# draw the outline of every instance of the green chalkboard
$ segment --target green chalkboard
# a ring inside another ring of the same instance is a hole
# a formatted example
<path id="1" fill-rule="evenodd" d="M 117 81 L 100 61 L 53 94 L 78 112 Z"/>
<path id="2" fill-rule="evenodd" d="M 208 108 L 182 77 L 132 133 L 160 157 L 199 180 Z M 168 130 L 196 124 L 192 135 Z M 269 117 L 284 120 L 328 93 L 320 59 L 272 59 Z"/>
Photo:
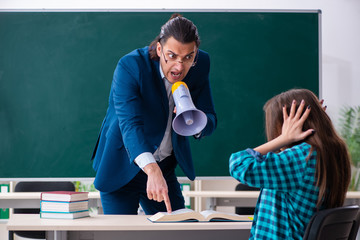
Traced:
<path id="1" fill-rule="evenodd" d="M 167 21 L 171 12 L 0 12 L 0 178 L 87 177 L 95 177 L 90 159 L 102 120 L 107 109 L 108 97 L 113 72 L 119 58 L 134 49 L 148 45 L 159 32 L 160 26 Z M 266 100 L 279 92 L 295 87 L 308 88 L 319 94 L 319 11 L 307 12 L 183 12 L 184 16 L 189 18 L 197 25 L 202 42 L 200 47 L 209 53 L 211 58 L 211 82 L 215 106 L 218 116 L 218 127 L 212 136 L 199 141 L 191 140 L 193 156 L 198 176 L 228 176 L 228 159 L 231 153 L 249 147 L 253 147 L 265 141 L 262 107 Z"/>

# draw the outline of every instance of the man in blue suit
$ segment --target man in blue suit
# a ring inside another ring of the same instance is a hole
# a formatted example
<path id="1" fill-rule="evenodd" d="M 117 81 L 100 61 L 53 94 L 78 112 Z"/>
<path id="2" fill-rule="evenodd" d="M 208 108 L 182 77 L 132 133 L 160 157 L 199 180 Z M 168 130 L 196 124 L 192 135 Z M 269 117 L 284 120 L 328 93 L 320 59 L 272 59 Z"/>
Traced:
<path id="1" fill-rule="evenodd" d="M 188 139 L 174 132 L 171 123 L 176 111 L 171 92 L 172 84 L 179 81 L 184 81 L 188 87 L 195 106 L 207 115 L 207 124 L 202 131 L 193 136 L 198 139 L 211 134 L 216 128 L 217 120 L 212 99 L 209 80 L 210 59 L 207 53 L 199 49 L 200 42 L 196 26 L 189 20 L 175 13 L 170 20 L 162 26 L 160 33 L 148 47 L 137 49 L 121 58 L 115 70 L 110 93 L 108 110 L 104 119 L 92 158 L 96 174 L 94 185 L 100 191 L 104 214 L 137 214 L 139 202 L 146 214 L 154 214 L 159 211 L 170 211 L 184 208 L 184 199 L 182 195 L 180 185 L 175 174 L 175 167 L 179 164 L 183 171 L 190 180 L 195 180 L 195 173 Z"/>

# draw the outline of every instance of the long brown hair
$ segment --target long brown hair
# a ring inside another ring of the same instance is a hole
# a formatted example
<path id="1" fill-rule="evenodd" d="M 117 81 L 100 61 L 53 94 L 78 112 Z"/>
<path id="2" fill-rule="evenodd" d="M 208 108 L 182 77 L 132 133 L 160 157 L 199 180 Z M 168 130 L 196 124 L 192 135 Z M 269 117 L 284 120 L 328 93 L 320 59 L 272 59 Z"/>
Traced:
<path id="1" fill-rule="evenodd" d="M 174 13 L 171 17 L 161 28 L 159 35 L 150 43 L 149 48 L 149 55 L 152 60 L 159 60 L 159 56 L 157 55 L 156 48 L 158 42 L 164 44 L 170 37 L 174 37 L 174 39 L 182 43 L 188 43 L 195 42 L 197 49 L 200 44 L 200 39 L 197 28 L 193 23 L 193 22 L 184 17 L 178 13 Z"/>
<path id="2" fill-rule="evenodd" d="M 318 99 L 314 93 L 306 89 L 293 89 L 282 93 L 270 99 L 264 106 L 266 122 L 266 133 L 269 141 L 275 138 L 281 134 L 283 121 L 282 106 L 287 105 L 288 113 L 292 102 L 295 99 L 298 107 L 301 101 L 304 100 L 306 105 L 311 106 L 311 112 L 303 126 L 303 130 L 314 129 L 316 133 L 301 142 L 306 142 L 312 146 L 311 151 L 317 151 L 317 156 L 316 171 L 317 185 L 319 188 L 319 193 L 317 205 L 319 208 L 321 204 L 327 208 L 339 207 L 343 205 L 351 176 L 351 170 L 350 159 L 346 144 L 337 133 L 329 117 L 321 105 Z"/>

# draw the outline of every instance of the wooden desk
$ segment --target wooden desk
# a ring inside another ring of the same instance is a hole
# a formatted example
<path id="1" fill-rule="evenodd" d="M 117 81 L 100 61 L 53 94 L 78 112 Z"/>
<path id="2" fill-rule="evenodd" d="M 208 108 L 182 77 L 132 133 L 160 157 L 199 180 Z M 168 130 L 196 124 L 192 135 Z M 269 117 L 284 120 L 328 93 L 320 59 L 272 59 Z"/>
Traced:
<path id="1" fill-rule="evenodd" d="M 40 204 L 40 197 L 41 193 L 39 192 L 13 192 L 9 193 L 0 193 L 0 208 L 39 208 Z M 101 207 L 100 194 L 99 192 L 89 192 L 89 207 Z"/>
<path id="2" fill-rule="evenodd" d="M 201 222 L 189 223 L 191 222 L 179 223 L 153 223 L 148 220 L 146 215 L 99 215 L 92 217 L 72 220 L 52 219 L 41 219 L 38 214 L 16 214 L 7 222 L 7 228 L 12 234 L 12 231 L 36 231 L 43 230 L 47 231 L 47 239 L 65 240 L 82 239 L 90 240 L 131 239 L 154 239 L 159 240 L 166 239 L 177 240 L 192 239 L 196 240 L 227 239 L 248 239 L 252 222 L 209 222 L 205 223 Z"/>
<path id="3" fill-rule="evenodd" d="M 183 196 L 186 197 L 205 198 L 208 200 L 206 209 L 213 209 L 217 206 L 239 206 L 250 207 L 255 206 L 259 195 L 259 191 L 183 191 Z M 40 192 L 13 192 L 11 193 L 0 193 L 0 208 L 38 208 L 40 204 Z M 89 192 L 89 207 L 101 207 L 101 203 L 100 196 L 99 192 Z M 355 192 L 347 192 L 347 200 L 355 200 L 360 199 L 360 190 Z"/>
<path id="4" fill-rule="evenodd" d="M 348 193 L 347 191 L 346 199 L 360 199 L 360 191 L 349 191 Z"/>
<path id="5" fill-rule="evenodd" d="M 184 197 L 205 198 L 207 199 L 206 209 L 214 209 L 218 206 L 231 206 L 254 207 L 256 204 L 257 200 L 259 196 L 259 191 L 189 191 L 183 192 Z M 353 192 L 347 192 L 346 200 L 356 200 L 360 199 L 360 191 Z M 199 209 L 194 209 L 197 210 Z"/>
<path id="6" fill-rule="evenodd" d="M 192 197 L 215 197 L 234 198 L 257 199 L 259 195 L 259 191 L 184 191 L 183 194 L 185 198 L 185 196 Z M 350 192 L 347 192 L 346 198 L 356 199 L 360 199 L 360 191 L 352 191 L 354 192 L 348 191 Z"/>

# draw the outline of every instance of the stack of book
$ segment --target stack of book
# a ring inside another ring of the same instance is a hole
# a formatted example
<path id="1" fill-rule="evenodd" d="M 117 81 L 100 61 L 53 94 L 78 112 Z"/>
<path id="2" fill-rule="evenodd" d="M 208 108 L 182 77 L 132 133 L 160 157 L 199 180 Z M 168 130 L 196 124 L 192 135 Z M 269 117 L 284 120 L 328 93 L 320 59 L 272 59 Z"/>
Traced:
<path id="1" fill-rule="evenodd" d="M 88 203 L 88 192 L 59 191 L 53 191 L 51 192 L 42 192 L 40 202 L 40 218 L 72 219 L 80 218 L 89 216 Z"/>

